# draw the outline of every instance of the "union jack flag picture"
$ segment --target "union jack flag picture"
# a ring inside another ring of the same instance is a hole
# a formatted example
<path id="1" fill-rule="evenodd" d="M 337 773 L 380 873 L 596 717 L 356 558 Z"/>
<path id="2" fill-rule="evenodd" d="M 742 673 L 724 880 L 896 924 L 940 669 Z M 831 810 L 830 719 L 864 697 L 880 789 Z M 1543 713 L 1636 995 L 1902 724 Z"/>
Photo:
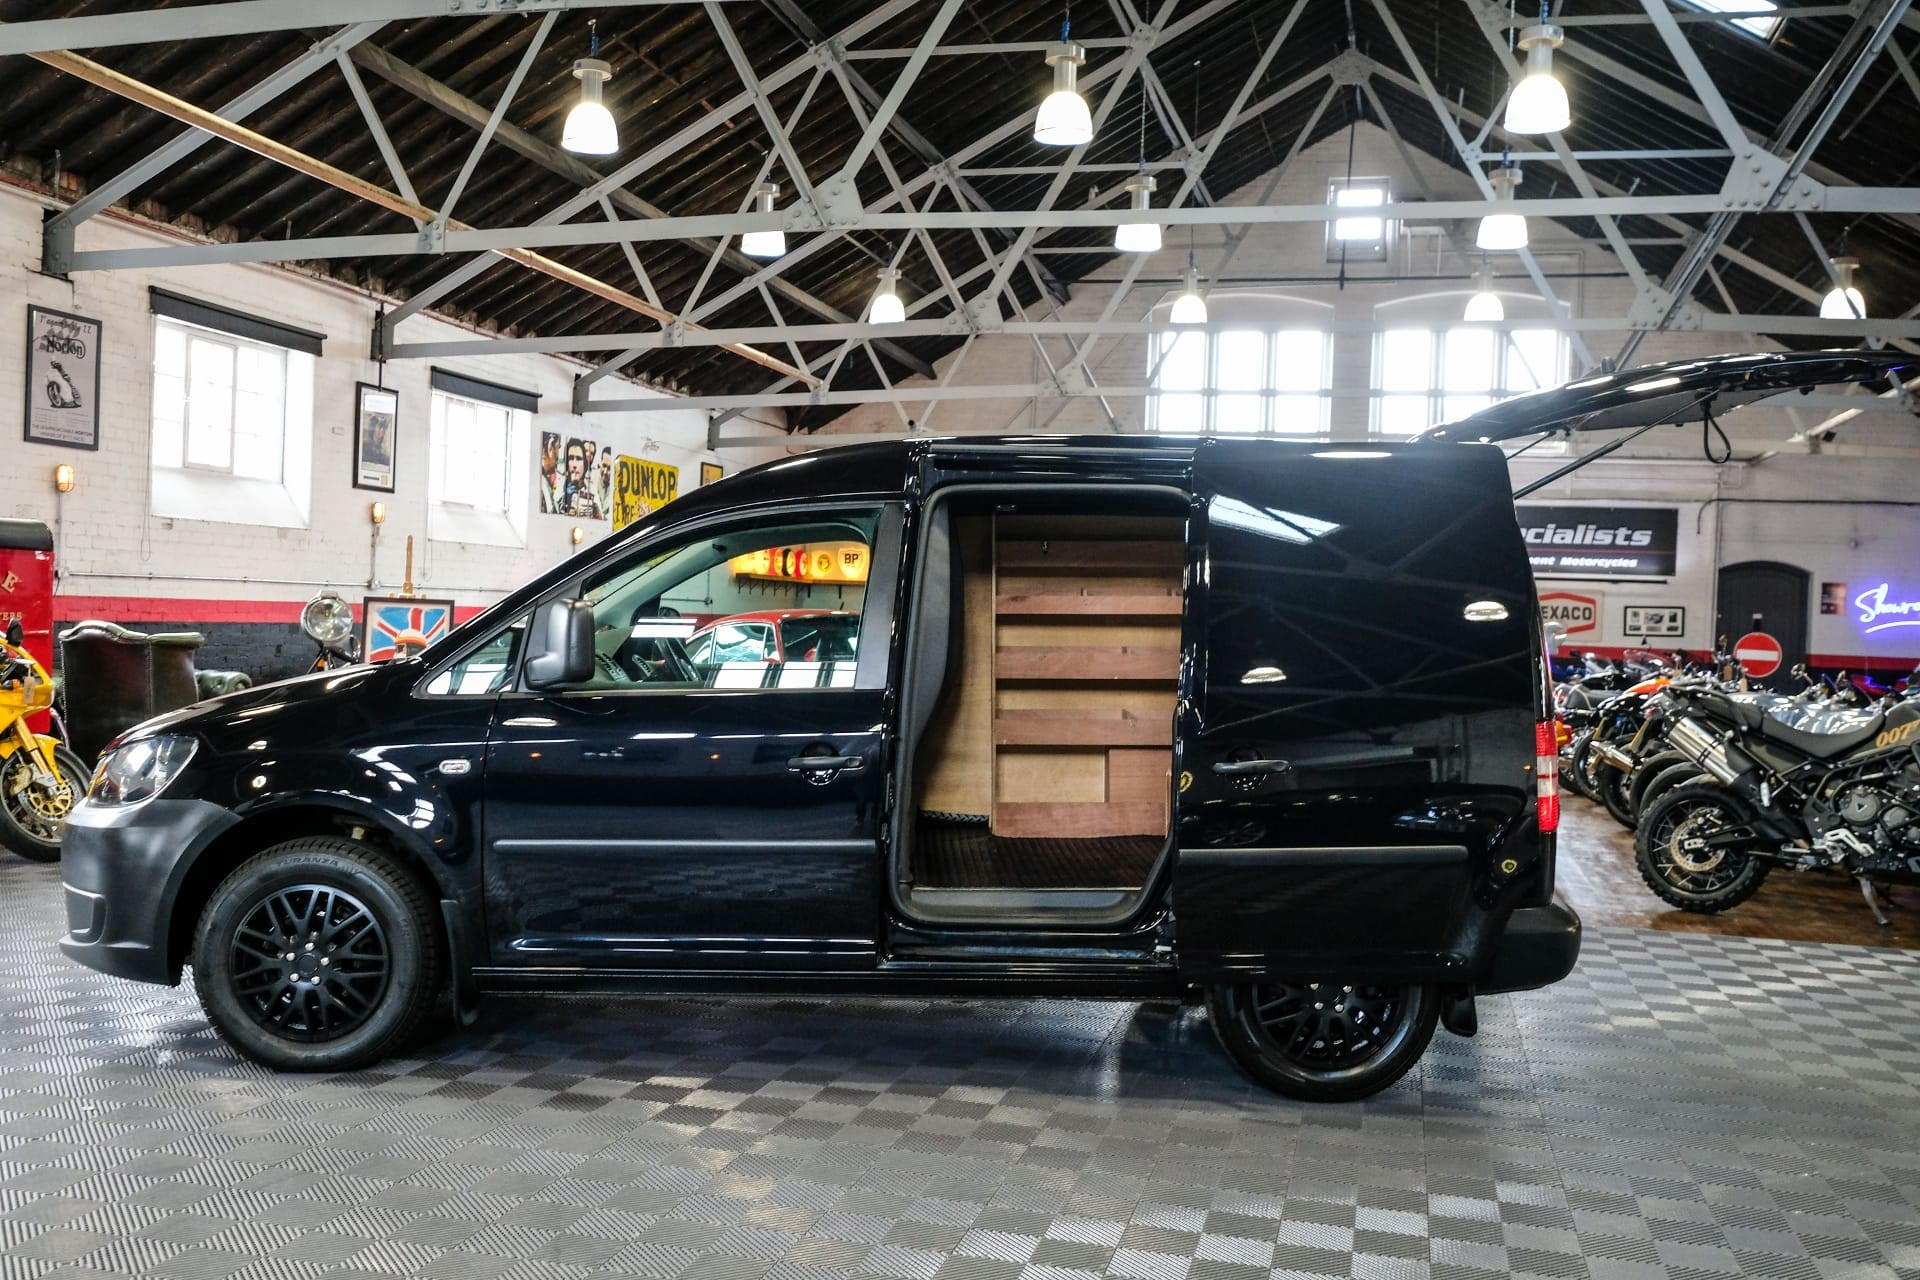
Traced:
<path id="1" fill-rule="evenodd" d="M 449 600 L 366 598 L 363 610 L 363 654 L 366 661 L 377 663 L 414 654 L 448 634 L 453 624 L 454 602 Z"/>

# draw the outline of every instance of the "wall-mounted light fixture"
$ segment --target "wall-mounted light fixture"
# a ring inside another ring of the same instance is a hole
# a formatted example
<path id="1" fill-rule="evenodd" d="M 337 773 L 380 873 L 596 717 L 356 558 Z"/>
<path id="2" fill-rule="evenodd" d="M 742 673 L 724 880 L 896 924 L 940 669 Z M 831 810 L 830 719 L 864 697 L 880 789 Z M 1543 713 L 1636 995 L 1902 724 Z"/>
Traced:
<path id="1" fill-rule="evenodd" d="M 385 505 L 383 501 L 375 501 L 370 504 L 369 511 L 369 517 L 372 524 L 378 526 L 384 523 L 387 514 Z"/>
<path id="2" fill-rule="evenodd" d="M 60 463 L 54 468 L 53 477 L 56 491 L 62 494 L 69 493 L 74 490 L 76 482 L 76 474 L 74 466 L 68 463 Z"/>
<path id="3" fill-rule="evenodd" d="M 582 527 L 577 525 L 572 527 L 570 535 L 572 545 L 577 548 L 584 542 L 585 533 Z"/>

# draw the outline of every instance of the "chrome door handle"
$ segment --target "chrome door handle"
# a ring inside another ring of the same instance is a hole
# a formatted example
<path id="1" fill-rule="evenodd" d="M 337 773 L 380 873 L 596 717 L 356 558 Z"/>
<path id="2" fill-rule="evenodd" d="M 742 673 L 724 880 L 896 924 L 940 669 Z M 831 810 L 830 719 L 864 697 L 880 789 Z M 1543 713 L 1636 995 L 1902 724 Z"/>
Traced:
<path id="1" fill-rule="evenodd" d="M 858 756 L 803 756 L 792 757 L 787 763 L 788 770 L 803 772 L 847 770 L 856 770 L 863 767 L 864 760 Z"/>
<path id="2" fill-rule="evenodd" d="M 1211 767 L 1213 772 L 1226 775 L 1249 775 L 1265 773 L 1283 773 L 1291 771 L 1293 767 L 1290 761 L 1277 759 L 1257 759 L 1242 761 L 1216 761 Z"/>

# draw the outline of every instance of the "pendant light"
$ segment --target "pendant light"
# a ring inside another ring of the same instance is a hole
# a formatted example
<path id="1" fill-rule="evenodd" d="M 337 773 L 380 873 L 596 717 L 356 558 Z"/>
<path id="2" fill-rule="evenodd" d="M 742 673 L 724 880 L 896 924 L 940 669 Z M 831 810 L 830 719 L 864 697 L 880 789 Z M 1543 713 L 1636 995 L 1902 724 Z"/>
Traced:
<path id="1" fill-rule="evenodd" d="M 897 291 L 898 267 L 888 266 L 879 271 L 880 283 L 871 302 L 868 317 L 868 324 L 890 324 L 902 322 L 906 319 L 904 305 Z"/>
<path id="2" fill-rule="evenodd" d="M 766 259 L 776 259 L 786 256 L 786 246 L 783 229 L 747 231 L 742 237 L 740 248 L 745 255 Z M 758 213 L 773 215 L 779 191 L 777 183 L 767 181 L 761 183 L 754 192 Z"/>
<path id="3" fill-rule="evenodd" d="M 616 122 L 602 101 L 602 85 L 610 78 L 611 66 L 599 58 L 597 20 L 590 20 L 590 56 L 573 62 L 572 74 L 581 81 L 581 97 L 565 119 L 561 144 L 566 151 L 588 155 L 611 155 L 619 150 Z"/>
<path id="4" fill-rule="evenodd" d="M 1570 107 L 1565 87 L 1552 71 L 1552 51 L 1564 42 L 1564 32 L 1548 22 L 1548 7 L 1543 0 L 1540 23 L 1529 27 L 1520 33 L 1518 44 L 1528 54 L 1524 76 L 1509 96 L 1504 121 L 1505 130 L 1511 134 L 1545 134 L 1563 131 L 1570 126 Z"/>
<path id="5" fill-rule="evenodd" d="M 1525 217 L 1516 210 L 1488 213 L 1480 222 L 1476 238 L 1476 246 L 1484 251 L 1505 251 L 1523 249 L 1528 245 L 1528 231 Z M 1488 180 L 1494 189 L 1493 200 L 1497 206 L 1510 208 L 1515 205 L 1515 190 L 1522 180 L 1520 168 L 1507 166 L 1488 173 Z"/>
<path id="6" fill-rule="evenodd" d="M 1197 271 L 1195 248 L 1195 225 L 1189 222 L 1189 259 L 1183 291 L 1173 304 L 1169 318 L 1174 324 L 1206 324 L 1209 318 L 1207 304 L 1200 291 L 1200 278 Z M 1199 112 L 1199 63 L 1195 61 L 1195 108 L 1192 127 L 1197 133 Z"/>
<path id="7" fill-rule="evenodd" d="M 1853 273 L 1859 266 L 1858 260 L 1848 255 L 1829 259 L 1837 283 L 1822 299 L 1819 313 L 1822 318 L 1843 320 L 1865 318 L 1866 306 L 1863 293 L 1853 284 Z"/>
<path id="8" fill-rule="evenodd" d="M 1162 227 L 1156 222 L 1122 223 L 1115 228 L 1114 249 L 1124 252 L 1149 253 L 1158 252 L 1162 247 Z M 1155 179 L 1145 171 L 1144 139 L 1146 103 L 1145 88 L 1143 83 L 1140 101 L 1139 171 L 1122 188 L 1129 193 L 1131 210 L 1145 211 L 1151 208 L 1151 194 L 1158 188 Z"/>
<path id="9" fill-rule="evenodd" d="M 1054 89 L 1043 102 L 1036 116 L 1033 137 L 1036 143 L 1053 146 L 1078 146 L 1091 142 L 1093 134 L 1091 115 L 1087 103 L 1077 90 L 1077 69 L 1086 62 L 1084 48 L 1070 39 L 1070 8 L 1069 17 L 1063 18 L 1060 41 L 1050 47 L 1045 60 L 1054 72 Z"/>
<path id="10" fill-rule="evenodd" d="M 1490 268 L 1484 266 L 1477 274 L 1478 288 L 1466 304 L 1463 319 L 1469 322 L 1500 322 L 1504 320 L 1504 307 L 1500 298 L 1493 288 L 1493 275 Z"/>

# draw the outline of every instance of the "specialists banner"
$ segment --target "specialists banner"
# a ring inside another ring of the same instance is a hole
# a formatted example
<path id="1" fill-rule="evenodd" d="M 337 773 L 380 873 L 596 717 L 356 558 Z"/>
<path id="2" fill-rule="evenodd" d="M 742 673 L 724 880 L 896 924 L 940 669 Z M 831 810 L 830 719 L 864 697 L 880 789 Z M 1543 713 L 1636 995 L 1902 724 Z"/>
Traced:
<path id="1" fill-rule="evenodd" d="M 1675 574 L 1678 515 L 1676 508 L 1574 506 L 1518 504 L 1516 510 L 1535 576 L 1593 578 L 1668 578 Z"/>

